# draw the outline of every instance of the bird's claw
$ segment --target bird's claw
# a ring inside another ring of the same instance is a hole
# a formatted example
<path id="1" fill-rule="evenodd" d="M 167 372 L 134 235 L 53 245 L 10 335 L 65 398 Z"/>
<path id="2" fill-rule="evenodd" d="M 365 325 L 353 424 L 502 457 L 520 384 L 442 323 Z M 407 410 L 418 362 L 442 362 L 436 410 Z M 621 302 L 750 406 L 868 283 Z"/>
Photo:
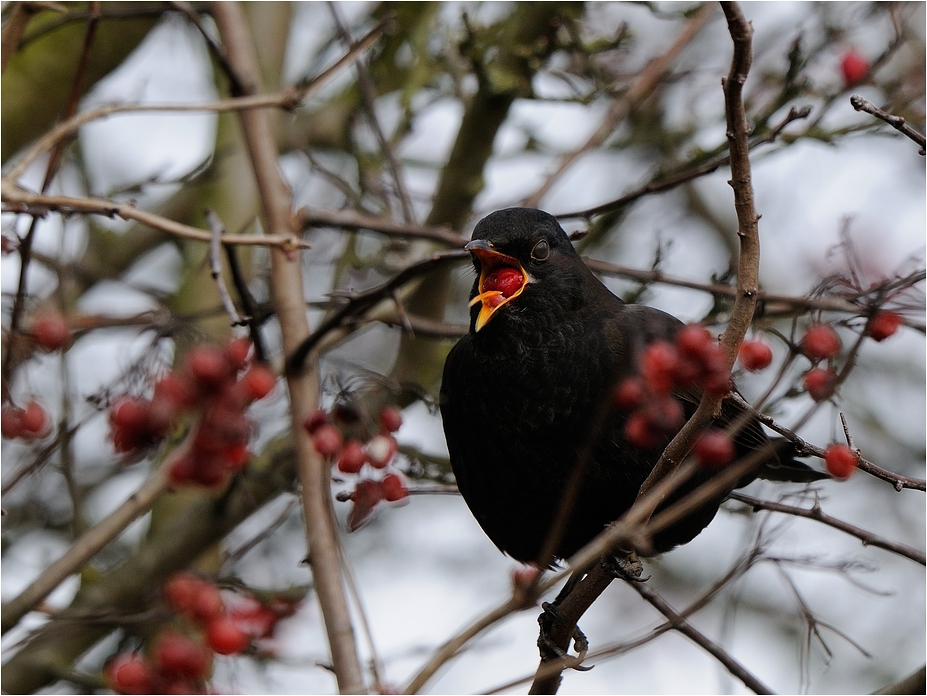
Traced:
<path id="1" fill-rule="evenodd" d="M 574 648 L 577 654 L 574 658 L 556 644 L 549 636 L 553 623 L 565 623 L 562 618 L 557 612 L 554 604 L 544 602 L 542 606 L 543 611 L 538 618 L 540 629 L 537 643 L 542 661 L 548 662 L 557 660 L 575 662 L 572 668 L 578 671 L 589 671 L 593 667 L 581 665 L 587 653 L 589 645 L 585 635 L 577 625 L 573 627 L 571 633 Z"/>
<path id="2" fill-rule="evenodd" d="M 649 580 L 651 576 L 642 577 L 643 569 L 643 565 L 636 553 L 632 552 L 619 552 L 612 556 L 602 559 L 602 566 L 604 570 L 615 578 L 629 582 L 645 582 Z"/>

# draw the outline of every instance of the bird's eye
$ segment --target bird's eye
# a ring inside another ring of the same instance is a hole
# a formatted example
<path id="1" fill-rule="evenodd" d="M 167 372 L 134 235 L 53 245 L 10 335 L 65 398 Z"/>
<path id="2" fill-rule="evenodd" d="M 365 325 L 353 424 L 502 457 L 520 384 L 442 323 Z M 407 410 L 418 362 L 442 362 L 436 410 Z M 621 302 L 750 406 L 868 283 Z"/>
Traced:
<path id="1" fill-rule="evenodd" d="M 543 261 L 548 258 L 550 251 L 549 243 L 545 238 L 536 243 L 531 252 L 531 259 L 538 261 Z"/>

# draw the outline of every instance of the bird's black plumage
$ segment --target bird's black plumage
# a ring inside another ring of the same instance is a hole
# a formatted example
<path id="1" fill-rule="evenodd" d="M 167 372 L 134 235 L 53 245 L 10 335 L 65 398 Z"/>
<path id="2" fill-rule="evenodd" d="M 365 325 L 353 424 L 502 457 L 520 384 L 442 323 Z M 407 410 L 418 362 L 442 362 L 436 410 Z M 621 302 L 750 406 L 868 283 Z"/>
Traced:
<path id="1" fill-rule="evenodd" d="M 670 436 L 652 450 L 642 451 L 629 444 L 622 435 L 626 414 L 607 407 L 614 385 L 637 372 L 640 355 L 655 340 L 673 340 L 682 323 L 658 309 L 626 304 L 611 293 L 589 270 L 554 217 L 534 209 L 507 209 L 490 214 L 476 226 L 469 246 L 478 275 L 471 294 L 470 331 L 450 350 L 444 369 L 440 404 L 451 462 L 461 494 L 487 535 L 503 551 L 523 562 L 537 562 L 571 473 L 585 447 L 592 447 L 577 500 L 554 556 L 567 558 L 629 509 Z M 712 520 L 723 497 L 718 498 L 653 539 L 656 552 L 690 541 Z M 759 424 L 753 420 L 736 440 L 739 455 L 767 441 Z M 486 292 L 500 284 L 493 271 L 518 268 L 521 277 L 508 270 L 508 282 L 521 286 L 517 293 Z M 681 399 L 688 417 L 694 410 L 697 398 Z M 728 422 L 739 410 L 731 403 L 724 405 Z M 676 498 L 700 483 L 696 480 Z"/>

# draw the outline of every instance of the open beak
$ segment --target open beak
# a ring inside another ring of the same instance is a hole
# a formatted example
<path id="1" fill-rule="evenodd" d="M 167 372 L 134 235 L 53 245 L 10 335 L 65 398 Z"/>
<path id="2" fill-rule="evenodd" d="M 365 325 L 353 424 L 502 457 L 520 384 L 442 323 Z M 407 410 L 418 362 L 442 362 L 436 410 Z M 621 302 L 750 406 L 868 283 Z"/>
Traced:
<path id="1" fill-rule="evenodd" d="M 520 295 L 529 281 L 529 275 L 515 258 L 499 252 L 494 249 L 491 243 L 485 240 L 473 240 L 464 247 L 480 260 L 480 275 L 477 294 L 470 300 L 469 307 L 482 303 L 475 325 L 475 330 L 478 331 L 485 326 L 497 310 Z M 516 271 L 519 276 L 513 276 L 512 271 Z"/>

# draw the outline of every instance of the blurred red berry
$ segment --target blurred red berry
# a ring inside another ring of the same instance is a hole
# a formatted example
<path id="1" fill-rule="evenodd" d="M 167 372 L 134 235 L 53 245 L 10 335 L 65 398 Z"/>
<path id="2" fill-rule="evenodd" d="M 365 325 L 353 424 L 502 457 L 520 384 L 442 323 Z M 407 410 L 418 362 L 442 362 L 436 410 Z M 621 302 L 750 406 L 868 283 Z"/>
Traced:
<path id="1" fill-rule="evenodd" d="M 155 384 L 152 403 L 162 402 L 169 405 L 173 411 L 178 412 L 192 407 L 196 401 L 195 387 L 186 379 L 174 373 L 168 373 Z"/>
<path id="2" fill-rule="evenodd" d="M 263 365 L 255 364 L 242 376 L 240 383 L 248 396 L 253 400 L 258 400 L 262 399 L 271 393 L 276 383 L 276 376 L 270 369 Z"/>
<path id="3" fill-rule="evenodd" d="M 27 403 L 23 411 L 21 426 L 23 432 L 23 436 L 28 438 L 41 437 L 48 434 L 50 427 L 47 413 L 39 403 L 33 400 Z"/>
<path id="4" fill-rule="evenodd" d="M 121 694 L 150 694 L 155 693 L 157 677 L 152 667 L 143 656 L 133 653 L 124 653 L 116 656 L 108 662 L 104 670 L 104 677 L 112 690 Z"/>
<path id="5" fill-rule="evenodd" d="M 368 441 L 365 448 L 367 461 L 375 468 L 383 468 L 387 466 L 394 456 L 398 448 L 395 440 L 391 435 L 381 434 L 375 436 Z"/>
<path id="6" fill-rule="evenodd" d="M 747 370 L 753 372 L 763 370 L 771 364 L 773 357 L 772 349 L 764 340 L 755 339 L 754 340 L 744 341 L 739 352 L 739 360 L 742 366 Z"/>
<path id="7" fill-rule="evenodd" d="M 175 612 L 191 614 L 196 601 L 200 587 L 208 581 L 190 572 L 182 571 L 169 576 L 163 587 L 162 593 L 167 603 Z"/>
<path id="8" fill-rule="evenodd" d="M 225 351 L 225 356 L 229 366 L 232 370 L 236 372 L 244 368 L 247 363 L 249 353 L 251 349 L 251 342 L 249 338 L 243 337 L 231 339 L 227 345 Z"/>
<path id="9" fill-rule="evenodd" d="M 303 427 L 310 435 L 314 435 L 320 427 L 329 423 L 329 415 L 323 410 L 319 409 L 310 414 L 303 422 Z"/>
<path id="10" fill-rule="evenodd" d="M 657 341 L 648 346 L 641 359 L 641 375 L 646 385 L 655 393 L 667 393 L 673 388 L 674 375 L 678 362 L 678 355 L 676 349 L 668 343 L 663 341 Z"/>
<path id="11" fill-rule="evenodd" d="M 880 342 L 893 335 L 903 323 L 903 318 L 895 312 L 889 311 L 878 311 L 870 318 L 866 328 L 868 335 L 875 341 Z"/>
<path id="12" fill-rule="evenodd" d="M 20 437 L 22 433 L 22 418 L 24 414 L 23 409 L 12 406 L 4 406 L 0 415 L 0 431 L 4 437 L 10 439 Z"/>
<path id="13" fill-rule="evenodd" d="M 710 429 L 703 433 L 695 443 L 693 451 L 702 466 L 709 468 L 715 468 L 722 467 L 727 464 L 733 459 L 735 452 L 734 443 L 726 432 L 716 429 Z"/>
<path id="14" fill-rule="evenodd" d="M 642 412 L 654 430 L 665 433 L 674 433 L 682 426 L 685 420 L 685 416 L 682 405 L 678 400 L 667 394 L 649 399 Z"/>
<path id="15" fill-rule="evenodd" d="M 231 377 L 231 369 L 225 355 L 221 349 L 211 344 L 200 344 L 192 348 L 186 358 L 186 364 L 188 372 L 199 387 L 207 391 L 213 391 L 217 389 Z"/>
<path id="16" fill-rule="evenodd" d="M 154 663 L 157 669 L 163 676 L 196 681 L 203 679 L 209 671 L 211 666 L 211 654 L 205 645 L 173 630 L 169 630 L 160 635 L 156 641 L 152 653 Z"/>
<path id="17" fill-rule="evenodd" d="M 624 411 L 632 411 L 643 403 L 646 395 L 642 381 L 638 378 L 631 377 L 623 380 L 617 385 L 612 394 L 612 403 L 615 408 Z"/>
<path id="18" fill-rule="evenodd" d="M 627 421 L 624 428 L 624 435 L 626 440 L 637 448 L 646 450 L 653 449 L 661 442 L 661 434 L 651 423 L 649 419 L 641 412 L 633 413 Z"/>
<path id="19" fill-rule="evenodd" d="M 855 86 L 863 81 L 870 71 L 870 65 L 868 61 L 856 51 L 851 49 L 843 57 L 841 61 L 841 69 L 845 85 L 849 87 Z"/>
<path id="20" fill-rule="evenodd" d="M 708 354 L 707 353 L 716 342 L 708 329 L 701 325 L 697 324 L 689 324 L 680 329 L 676 337 L 676 346 L 680 354 L 700 359 Z"/>
<path id="21" fill-rule="evenodd" d="M 364 479 L 357 482 L 356 486 L 351 498 L 353 504 L 347 519 L 348 530 L 352 532 L 360 528 L 369 518 L 374 508 L 383 498 L 384 494 L 381 482 L 369 479 Z"/>
<path id="22" fill-rule="evenodd" d="M 64 317 L 57 313 L 48 313 L 40 316 L 35 319 L 32 326 L 32 334 L 38 346 L 46 352 L 53 352 L 67 345 L 72 335 Z"/>
<path id="23" fill-rule="evenodd" d="M 815 324 L 810 327 L 801 341 L 801 346 L 805 354 L 813 360 L 828 359 L 836 356 L 841 347 L 840 338 L 831 326 L 824 324 Z"/>
<path id="24" fill-rule="evenodd" d="M 832 370 L 828 369 L 814 368 L 805 373 L 803 382 L 806 390 L 813 400 L 817 402 L 824 401 L 834 394 L 836 383 L 836 373 Z"/>
<path id="25" fill-rule="evenodd" d="M 366 453 L 363 446 L 359 441 L 352 439 L 345 443 L 338 457 L 337 466 L 338 470 L 344 473 L 356 474 L 361 470 L 366 461 Z"/>
<path id="26" fill-rule="evenodd" d="M 384 499 L 389 502 L 394 502 L 408 498 L 408 490 L 400 476 L 392 472 L 385 475 L 381 483 Z"/>
<path id="27" fill-rule="evenodd" d="M 312 436 L 314 449 L 323 456 L 328 457 L 332 457 L 339 453 L 342 446 L 342 436 L 339 430 L 331 424 L 324 424 L 317 428 Z"/>
<path id="28" fill-rule="evenodd" d="M 403 422 L 401 412 L 399 408 L 395 406 L 387 406 L 380 412 L 380 425 L 383 430 L 391 433 L 399 430 Z"/>
<path id="29" fill-rule="evenodd" d="M 228 616 L 222 615 L 213 618 L 206 624 L 206 638 L 208 646 L 215 652 L 222 655 L 240 654 L 245 651 L 250 644 L 250 637 Z"/>
<path id="30" fill-rule="evenodd" d="M 826 448 L 825 453 L 825 462 L 828 472 L 836 478 L 845 479 L 852 475 L 858 464 L 857 456 L 848 446 L 843 444 L 833 443 Z"/>

